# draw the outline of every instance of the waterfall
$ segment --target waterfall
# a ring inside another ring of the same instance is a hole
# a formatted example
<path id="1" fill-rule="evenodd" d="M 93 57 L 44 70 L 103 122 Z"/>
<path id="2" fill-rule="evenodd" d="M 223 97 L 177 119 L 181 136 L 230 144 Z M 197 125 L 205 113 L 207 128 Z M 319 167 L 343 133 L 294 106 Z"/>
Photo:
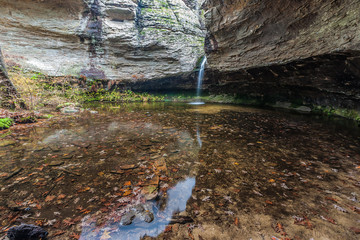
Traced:
<path id="1" fill-rule="evenodd" d="M 201 63 L 201 65 L 198 77 L 197 88 L 197 93 L 196 97 L 199 99 L 201 95 L 201 88 L 203 80 L 204 75 L 205 67 L 207 60 L 206 56 L 205 56 Z M 196 102 L 192 102 L 189 104 L 196 105 L 200 105 L 205 103 L 203 102 L 198 101 Z"/>
<path id="2" fill-rule="evenodd" d="M 205 56 L 201 64 L 201 66 L 198 77 L 197 93 L 197 97 L 199 98 L 201 93 L 201 87 L 204 75 L 205 66 L 207 61 L 207 60 L 206 56 Z"/>

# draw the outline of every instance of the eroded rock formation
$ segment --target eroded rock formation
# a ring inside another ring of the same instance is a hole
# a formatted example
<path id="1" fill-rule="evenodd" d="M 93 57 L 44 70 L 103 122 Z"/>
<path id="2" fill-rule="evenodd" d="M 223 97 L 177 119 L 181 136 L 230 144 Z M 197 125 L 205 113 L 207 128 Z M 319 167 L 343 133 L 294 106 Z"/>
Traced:
<path id="1" fill-rule="evenodd" d="M 16 89 L 15 87 L 10 80 L 7 73 L 1 50 L 1 47 L 0 50 L 0 107 L 11 108 L 15 108 L 16 106 L 14 100 L 18 94 Z"/>
<path id="2" fill-rule="evenodd" d="M 94 78 L 134 81 L 162 78 L 192 72 L 197 61 L 203 54 L 203 41 L 205 33 L 201 20 L 199 7 L 201 0 L 78 0 L 0 0 L 0 44 L 3 46 L 7 61 L 16 63 L 28 68 L 52 75 L 83 75 Z"/>
<path id="3" fill-rule="evenodd" d="M 279 0 L 207 0 L 204 5 L 206 10 L 205 19 L 208 31 L 205 46 L 208 57 L 208 83 L 210 90 L 214 92 L 231 93 L 246 97 L 252 97 L 268 101 L 285 101 L 295 102 L 299 104 L 326 105 L 360 110 L 360 27 L 359 23 L 360 9 L 360 2 L 356 0 L 309 0 L 301 1 Z"/>

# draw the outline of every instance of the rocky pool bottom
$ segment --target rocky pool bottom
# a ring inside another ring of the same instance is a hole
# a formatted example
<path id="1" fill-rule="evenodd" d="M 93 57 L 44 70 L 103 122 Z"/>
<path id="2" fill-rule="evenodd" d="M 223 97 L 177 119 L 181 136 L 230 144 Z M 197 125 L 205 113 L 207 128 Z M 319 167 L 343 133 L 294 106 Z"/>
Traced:
<path id="1" fill-rule="evenodd" d="M 228 105 L 197 105 L 162 103 L 149 104 L 92 105 L 93 113 L 85 112 L 56 117 L 28 128 L 18 128 L 2 133 L 0 144 L 0 239 L 6 239 L 8 228 L 23 223 L 37 225 L 48 231 L 48 239 L 120 239 L 325 239 L 358 239 L 360 231 L 360 131 L 358 126 L 347 126 L 338 121 L 325 121 L 306 116 Z"/>

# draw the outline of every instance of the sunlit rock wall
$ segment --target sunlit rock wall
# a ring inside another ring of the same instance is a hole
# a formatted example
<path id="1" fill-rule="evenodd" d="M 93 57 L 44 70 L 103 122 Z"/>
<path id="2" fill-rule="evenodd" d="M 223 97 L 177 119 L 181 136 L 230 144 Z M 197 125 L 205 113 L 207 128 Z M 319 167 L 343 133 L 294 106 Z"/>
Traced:
<path id="1" fill-rule="evenodd" d="M 23 67 L 53 75 L 84 75 L 91 78 L 109 79 L 135 81 L 161 78 L 180 75 L 191 72 L 194 68 L 197 61 L 203 54 L 203 41 L 205 34 L 199 7 L 202 1 L 192 0 L 66 0 L 0 0 L 0 44 L 3 48 L 6 61 L 10 64 L 19 64 Z"/>
<path id="2" fill-rule="evenodd" d="M 275 101 L 295 101 L 299 104 L 331 105 L 338 107 L 355 108 L 360 109 L 360 18 L 360 0 L 306 0 L 302 1 L 286 0 L 206 0 L 204 5 L 206 11 L 205 20 L 208 31 L 205 46 L 208 57 L 208 65 L 207 82 L 211 91 L 249 96 Z"/>

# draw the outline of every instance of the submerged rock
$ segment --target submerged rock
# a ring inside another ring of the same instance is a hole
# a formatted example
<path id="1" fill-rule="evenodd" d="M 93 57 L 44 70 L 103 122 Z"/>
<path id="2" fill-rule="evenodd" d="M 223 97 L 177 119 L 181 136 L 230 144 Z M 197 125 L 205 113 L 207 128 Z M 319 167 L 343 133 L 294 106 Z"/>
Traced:
<path id="1" fill-rule="evenodd" d="M 132 207 L 131 210 L 126 213 L 122 217 L 120 221 L 120 224 L 123 225 L 130 225 L 133 221 L 136 218 L 140 220 L 148 223 L 152 222 L 154 219 L 154 215 L 152 211 L 152 208 L 150 203 L 146 204 L 139 204 Z"/>
<path id="2" fill-rule="evenodd" d="M 78 113 L 80 110 L 80 108 L 72 107 L 65 107 L 61 109 L 61 112 L 64 113 Z"/>
<path id="3" fill-rule="evenodd" d="M 138 204 L 140 205 L 136 205 L 133 209 L 136 213 L 136 217 L 140 218 L 139 219 L 148 223 L 152 222 L 154 220 L 154 216 L 152 212 L 151 211 L 151 206 L 148 204 L 143 204 L 145 205 Z"/>
<path id="4" fill-rule="evenodd" d="M 128 212 L 124 215 L 122 217 L 120 221 L 120 224 L 123 225 L 130 225 L 135 217 L 135 213 L 134 211 L 130 211 Z"/>
<path id="5" fill-rule="evenodd" d="M 46 240 L 47 238 L 48 232 L 46 231 L 42 228 L 34 225 L 27 224 L 24 224 L 10 228 L 8 232 L 7 233 L 7 237 L 11 240 Z"/>

